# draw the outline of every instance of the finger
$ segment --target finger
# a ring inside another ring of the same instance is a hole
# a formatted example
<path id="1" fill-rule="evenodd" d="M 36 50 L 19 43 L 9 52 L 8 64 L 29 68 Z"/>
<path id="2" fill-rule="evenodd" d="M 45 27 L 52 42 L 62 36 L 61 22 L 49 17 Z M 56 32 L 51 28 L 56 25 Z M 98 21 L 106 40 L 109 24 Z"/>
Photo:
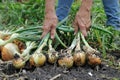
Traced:
<path id="1" fill-rule="evenodd" d="M 79 22 L 79 24 L 78 22 L 81 33 L 85 36 L 87 36 L 87 32 L 86 27 L 84 24 Z"/>
<path id="2" fill-rule="evenodd" d="M 47 29 L 50 27 L 44 26 L 43 27 L 43 32 L 40 38 L 40 39 L 44 37 L 50 30 L 51 29 Z"/>
<path id="3" fill-rule="evenodd" d="M 78 31 L 78 25 L 76 21 L 73 23 L 73 25 L 75 33 L 74 33 L 75 35 Z"/>
<path id="4" fill-rule="evenodd" d="M 55 25 L 51 27 L 51 39 L 54 39 L 56 31 L 56 26 Z"/>

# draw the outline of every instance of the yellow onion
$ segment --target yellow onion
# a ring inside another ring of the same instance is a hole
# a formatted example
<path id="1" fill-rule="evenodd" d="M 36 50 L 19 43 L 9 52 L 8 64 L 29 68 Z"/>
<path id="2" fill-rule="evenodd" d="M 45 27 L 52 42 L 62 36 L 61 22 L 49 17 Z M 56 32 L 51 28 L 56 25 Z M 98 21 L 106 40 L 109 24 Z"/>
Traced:
<path id="1" fill-rule="evenodd" d="M 33 54 L 31 55 L 33 56 L 31 56 L 29 61 L 31 66 L 37 66 L 35 67 L 43 66 L 46 61 L 46 56 L 44 54 L 40 53 L 41 54 L 35 53 Z"/>
<path id="2" fill-rule="evenodd" d="M 85 51 L 84 53 L 81 49 L 80 42 L 80 36 L 78 32 L 77 37 L 77 41 L 76 45 L 75 52 L 73 55 L 75 65 L 78 66 L 83 66 L 85 64 L 86 60 L 86 56 Z"/>
<path id="3" fill-rule="evenodd" d="M 14 58 L 13 61 L 13 66 L 18 69 L 23 68 L 25 65 L 26 61 L 20 57 L 16 57 L 18 58 Z"/>
<path id="4" fill-rule="evenodd" d="M 38 67 L 39 66 L 43 66 L 46 61 L 46 56 L 42 53 L 42 49 L 45 47 L 47 42 L 50 35 L 48 34 L 42 39 L 42 43 L 41 41 L 38 47 L 35 52 L 34 52 L 30 58 L 30 60 L 29 61 L 31 66 L 34 66 Z"/>
<path id="5" fill-rule="evenodd" d="M 101 60 L 99 56 L 97 56 L 94 54 L 87 54 L 87 56 L 88 64 L 93 66 L 100 65 L 101 64 Z"/>
<path id="6" fill-rule="evenodd" d="M 85 45 L 84 47 L 83 45 L 83 48 L 87 55 L 87 60 L 89 65 L 95 66 L 101 64 L 101 60 L 99 56 L 96 55 L 100 53 L 100 52 L 92 48 L 87 42 L 82 34 L 81 35 L 82 39 Z"/>
<path id="7" fill-rule="evenodd" d="M 55 64 L 53 63 L 57 62 L 58 56 L 58 52 L 56 51 L 55 50 L 52 46 L 51 43 L 52 45 L 52 40 L 49 40 L 49 49 L 47 54 L 48 62 L 52 64 Z"/>
<path id="8" fill-rule="evenodd" d="M 20 55 L 19 51 L 18 46 L 13 43 L 9 43 L 5 45 L 4 45 L 1 50 L 1 55 L 3 60 L 6 61 L 13 59 L 15 54 L 16 54 Z"/>
<path id="9" fill-rule="evenodd" d="M 74 55 L 73 53 L 74 62 L 76 66 L 83 66 L 85 64 L 86 60 L 86 54 L 82 51 L 75 51 Z"/>
<path id="10" fill-rule="evenodd" d="M 43 44 L 39 47 L 38 48 L 32 55 L 33 56 L 31 56 L 29 61 L 31 66 L 34 66 L 38 67 L 39 66 L 43 66 L 46 61 L 46 57 L 42 52 L 43 46 L 44 48 L 46 44 L 46 40 L 44 43 L 43 41 Z"/>
<path id="11" fill-rule="evenodd" d="M 73 65 L 73 58 L 71 54 L 72 53 L 68 53 L 70 51 L 71 52 L 69 49 L 67 53 L 62 53 L 61 54 L 61 55 L 58 60 L 58 62 L 59 66 L 67 68 L 71 68 Z"/>
<path id="12" fill-rule="evenodd" d="M 26 49 L 24 49 L 21 55 L 22 56 L 16 55 L 15 54 L 13 61 L 13 65 L 14 67 L 19 69 L 24 67 L 26 62 L 30 59 L 30 52 L 33 48 L 37 47 L 36 46 L 35 42 L 31 42 L 29 41 L 27 42 L 26 43 Z"/>
<path id="13" fill-rule="evenodd" d="M 57 61 L 58 57 L 58 52 L 54 51 L 48 51 L 48 57 L 47 55 L 48 59 L 48 62 L 52 64 L 53 64 Z"/>

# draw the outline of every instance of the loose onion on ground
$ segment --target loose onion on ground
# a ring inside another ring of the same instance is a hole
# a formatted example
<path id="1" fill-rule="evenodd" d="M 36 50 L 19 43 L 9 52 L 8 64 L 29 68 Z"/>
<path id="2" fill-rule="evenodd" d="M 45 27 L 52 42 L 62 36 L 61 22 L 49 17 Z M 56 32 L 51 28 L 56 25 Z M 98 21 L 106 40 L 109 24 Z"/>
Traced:
<path id="1" fill-rule="evenodd" d="M 6 45 L 2 46 L 1 53 L 2 58 L 5 62 L 6 61 L 13 59 L 15 54 L 21 55 L 20 54 L 20 50 L 19 52 L 18 46 L 13 43 L 7 43 Z"/>

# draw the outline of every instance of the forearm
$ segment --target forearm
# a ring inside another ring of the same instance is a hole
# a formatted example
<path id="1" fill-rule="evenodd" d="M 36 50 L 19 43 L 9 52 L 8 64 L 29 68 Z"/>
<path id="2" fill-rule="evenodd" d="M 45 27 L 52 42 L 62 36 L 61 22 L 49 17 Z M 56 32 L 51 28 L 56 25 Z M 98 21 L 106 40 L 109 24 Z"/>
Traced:
<path id="1" fill-rule="evenodd" d="M 49 14 L 53 14 L 54 13 L 55 15 L 55 0 L 45 0 L 46 4 L 45 2 L 45 15 Z"/>
<path id="2" fill-rule="evenodd" d="M 81 6 L 79 10 L 79 11 L 83 10 L 90 11 L 90 10 L 92 6 L 93 0 L 82 0 Z"/>

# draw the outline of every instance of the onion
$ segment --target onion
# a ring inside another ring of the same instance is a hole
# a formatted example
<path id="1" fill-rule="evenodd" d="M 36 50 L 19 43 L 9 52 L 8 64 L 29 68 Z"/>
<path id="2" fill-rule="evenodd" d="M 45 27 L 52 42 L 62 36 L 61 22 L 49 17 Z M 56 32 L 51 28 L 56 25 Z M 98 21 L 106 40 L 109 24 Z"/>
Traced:
<path id="1" fill-rule="evenodd" d="M 97 56 L 94 54 L 89 54 L 87 55 L 88 57 L 88 64 L 91 65 L 92 65 L 96 66 L 101 64 L 101 60 L 99 56 Z"/>
<path id="2" fill-rule="evenodd" d="M 22 68 L 26 65 L 25 64 L 26 61 L 18 55 L 15 55 L 13 61 L 13 66 L 18 69 Z"/>
<path id="3" fill-rule="evenodd" d="M 75 49 L 75 53 L 73 54 L 74 62 L 76 66 L 83 66 L 85 64 L 86 60 L 86 56 L 85 52 L 82 51 L 80 47 L 80 36 L 78 32 L 77 37 L 78 35 L 77 40 L 77 44 Z"/>
<path id="4" fill-rule="evenodd" d="M 37 54 L 39 53 L 34 53 L 30 58 L 30 60 L 29 61 L 31 66 L 37 66 L 35 67 L 43 66 L 46 61 L 46 56 L 41 53 Z"/>
<path id="5" fill-rule="evenodd" d="M 49 49 L 47 54 L 48 60 L 49 63 L 54 64 L 56 61 L 57 63 L 58 56 L 58 52 L 54 50 L 56 49 L 52 48 L 52 44 L 51 46 L 52 40 L 49 40 Z"/>
<path id="6" fill-rule="evenodd" d="M 82 34 L 81 35 L 82 39 L 85 45 L 83 48 L 84 50 L 87 54 L 87 60 L 89 65 L 96 66 L 101 64 L 101 60 L 99 56 L 96 55 L 100 53 L 100 52 L 92 48 L 87 42 Z"/>
<path id="7" fill-rule="evenodd" d="M 74 61 L 73 60 L 72 51 L 76 45 L 76 39 L 75 37 L 71 44 L 69 48 L 63 51 L 62 50 L 59 58 L 58 61 L 59 66 L 63 67 L 70 68 L 73 66 Z"/>
<path id="8" fill-rule="evenodd" d="M 7 44 L 2 47 L 1 54 L 3 60 L 6 61 L 13 59 L 15 54 L 16 54 L 20 55 L 19 51 L 18 46 L 13 43 L 9 43 Z"/>
<path id="9" fill-rule="evenodd" d="M 71 68 L 73 65 L 73 58 L 71 54 L 64 52 L 66 53 L 61 53 L 61 55 L 59 59 L 58 58 L 58 62 L 59 66 L 67 68 Z"/>
<path id="10" fill-rule="evenodd" d="M 36 43 L 35 42 L 31 42 L 30 41 L 26 42 L 26 49 L 22 52 L 21 56 L 15 55 L 13 61 L 13 65 L 14 67 L 20 69 L 18 68 L 23 68 L 25 66 L 26 60 L 27 62 L 30 58 L 30 51 L 34 48 L 36 47 Z"/>
<path id="11" fill-rule="evenodd" d="M 33 56 L 31 56 L 29 61 L 31 66 L 37 66 L 35 67 L 43 66 L 46 61 L 46 56 L 42 53 L 42 49 L 46 46 L 47 41 L 49 37 L 49 34 L 48 34 L 43 38 L 42 42 L 43 40 L 43 43 L 40 42 L 39 46 L 36 51 L 31 55 Z"/>
<path id="12" fill-rule="evenodd" d="M 74 55 L 73 56 L 75 65 L 78 66 L 83 66 L 85 64 L 86 60 L 86 54 L 82 51 L 75 51 Z"/>

